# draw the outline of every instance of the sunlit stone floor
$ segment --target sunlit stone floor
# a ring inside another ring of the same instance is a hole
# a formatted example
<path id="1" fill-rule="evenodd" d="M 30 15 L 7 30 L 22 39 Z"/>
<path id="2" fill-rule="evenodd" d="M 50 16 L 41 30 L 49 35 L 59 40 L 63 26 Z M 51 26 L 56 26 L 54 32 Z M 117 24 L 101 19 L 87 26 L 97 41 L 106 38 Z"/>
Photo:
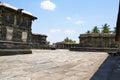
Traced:
<path id="1" fill-rule="evenodd" d="M 72 52 L 68 50 L 35 50 L 34 48 L 33 53 L 34 54 L 18 55 L 4 56 L 0 56 L 0 80 L 89 80 L 97 70 L 99 67 L 107 57 L 108 55 L 107 53 L 101 52 L 76 52 L 72 51 Z"/>

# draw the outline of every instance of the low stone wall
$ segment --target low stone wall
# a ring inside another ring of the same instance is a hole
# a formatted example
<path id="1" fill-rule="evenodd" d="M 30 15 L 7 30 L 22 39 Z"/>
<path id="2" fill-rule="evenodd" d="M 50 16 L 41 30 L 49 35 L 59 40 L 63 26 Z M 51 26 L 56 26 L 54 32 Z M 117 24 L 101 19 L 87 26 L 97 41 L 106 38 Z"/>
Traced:
<path id="1" fill-rule="evenodd" d="M 112 52 L 116 52 L 120 49 L 118 48 L 106 48 L 102 47 L 104 48 L 100 47 L 78 47 L 74 48 L 71 48 L 68 50 L 73 51 L 78 51 L 91 52 L 109 52 L 107 53 Z"/>

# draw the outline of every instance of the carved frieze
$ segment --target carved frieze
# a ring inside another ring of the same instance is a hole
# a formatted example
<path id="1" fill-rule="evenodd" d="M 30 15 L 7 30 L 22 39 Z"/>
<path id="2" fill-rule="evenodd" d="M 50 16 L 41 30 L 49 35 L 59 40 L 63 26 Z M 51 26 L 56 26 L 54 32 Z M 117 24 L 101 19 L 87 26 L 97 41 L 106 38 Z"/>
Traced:
<path id="1" fill-rule="evenodd" d="M 13 41 L 20 42 L 22 41 L 21 36 L 22 38 L 22 31 L 20 29 L 16 28 L 14 28 L 13 35 Z"/>

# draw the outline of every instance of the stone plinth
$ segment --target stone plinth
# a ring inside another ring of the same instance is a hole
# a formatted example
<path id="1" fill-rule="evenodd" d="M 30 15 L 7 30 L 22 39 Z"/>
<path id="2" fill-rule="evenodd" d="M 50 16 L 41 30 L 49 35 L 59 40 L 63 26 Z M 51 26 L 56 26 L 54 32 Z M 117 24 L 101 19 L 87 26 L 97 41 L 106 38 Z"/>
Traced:
<path id="1" fill-rule="evenodd" d="M 5 41 L 0 41 L 0 56 L 3 55 L 8 55 L 21 54 L 31 54 L 32 53 L 31 48 L 31 44 L 30 44 L 19 42 Z"/>

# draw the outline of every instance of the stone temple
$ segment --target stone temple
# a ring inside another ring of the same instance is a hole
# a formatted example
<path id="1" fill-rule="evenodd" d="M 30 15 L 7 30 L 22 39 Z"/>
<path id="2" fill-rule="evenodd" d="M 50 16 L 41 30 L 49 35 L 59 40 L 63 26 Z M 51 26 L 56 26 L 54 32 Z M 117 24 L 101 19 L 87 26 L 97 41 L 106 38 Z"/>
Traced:
<path id="1" fill-rule="evenodd" d="M 32 34 L 31 30 L 33 29 L 31 29 L 32 21 L 33 21 L 38 18 L 35 17 L 30 13 L 22 9 L 17 8 L 6 3 L 0 2 L 0 55 L 9 54 L 24 53 L 32 53 L 31 48 L 31 38 Z"/>

